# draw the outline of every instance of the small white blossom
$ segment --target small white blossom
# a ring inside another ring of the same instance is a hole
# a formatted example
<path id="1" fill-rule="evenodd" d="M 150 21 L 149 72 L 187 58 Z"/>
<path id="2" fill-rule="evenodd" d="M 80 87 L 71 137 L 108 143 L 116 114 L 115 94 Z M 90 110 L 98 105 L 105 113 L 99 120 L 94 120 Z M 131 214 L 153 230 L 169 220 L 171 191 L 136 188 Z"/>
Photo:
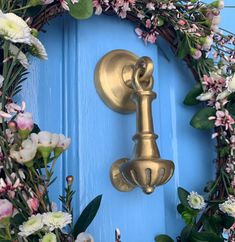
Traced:
<path id="1" fill-rule="evenodd" d="M 19 227 L 20 232 L 19 233 L 20 236 L 25 237 L 26 237 L 36 232 L 37 232 L 42 229 L 44 225 L 43 223 L 42 216 L 41 214 L 37 214 L 32 216 L 25 222 Z"/>
<path id="2" fill-rule="evenodd" d="M 188 195 L 187 199 L 189 204 L 191 208 L 196 209 L 200 209 L 204 208 L 206 204 L 205 205 L 204 198 L 196 192 L 193 191 L 189 194 L 191 195 Z"/>
<path id="3" fill-rule="evenodd" d="M 92 236 L 88 233 L 83 232 L 79 234 L 76 239 L 75 242 L 84 242 L 85 241 L 90 242 L 94 242 L 94 240 Z"/>
<path id="4" fill-rule="evenodd" d="M 53 231 L 55 229 L 61 229 L 65 227 L 72 222 L 72 218 L 71 214 L 59 211 L 57 212 L 50 212 L 43 214 L 43 223 L 48 227 L 50 231 Z"/>
<path id="5" fill-rule="evenodd" d="M 28 26 L 26 22 L 21 18 L 15 14 L 13 13 L 8 13 L 4 14 L 0 9 L 0 35 L 4 38 L 11 41 L 11 42 L 18 43 L 23 43 L 30 44 L 30 40 L 31 30 Z"/>
<path id="6" fill-rule="evenodd" d="M 235 73 L 229 81 L 228 80 L 227 86 L 229 91 L 231 92 L 235 92 Z"/>
<path id="7" fill-rule="evenodd" d="M 224 213 L 226 213 L 230 216 L 234 217 L 235 219 L 235 199 L 229 198 L 228 199 L 228 200 L 223 203 L 219 205 L 219 209 Z"/>

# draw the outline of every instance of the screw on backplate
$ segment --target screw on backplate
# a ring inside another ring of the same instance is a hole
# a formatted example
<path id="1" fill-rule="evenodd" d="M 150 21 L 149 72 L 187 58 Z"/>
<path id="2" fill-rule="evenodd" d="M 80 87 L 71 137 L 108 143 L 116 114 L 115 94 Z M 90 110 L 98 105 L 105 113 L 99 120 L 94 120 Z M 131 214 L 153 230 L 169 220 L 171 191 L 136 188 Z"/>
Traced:
<path id="1" fill-rule="evenodd" d="M 121 233 L 119 229 L 117 228 L 115 231 L 115 242 L 121 242 Z"/>

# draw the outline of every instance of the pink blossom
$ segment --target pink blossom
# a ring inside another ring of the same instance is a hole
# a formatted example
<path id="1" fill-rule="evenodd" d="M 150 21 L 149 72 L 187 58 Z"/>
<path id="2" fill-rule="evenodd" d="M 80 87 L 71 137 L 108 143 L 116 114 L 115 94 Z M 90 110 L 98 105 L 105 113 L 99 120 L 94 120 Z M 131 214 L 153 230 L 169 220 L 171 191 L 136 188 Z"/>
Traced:
<path id="1" fill-rule="evenodd" d="M 215 73 L 211 73 L 210 76 L 206 75 L 203 76 L 203 81 L 202 83 L 205 87 L 207 91 L 210 91 L 218 94 L 221 93 L 226 86 L 226 79 L 223 77 Z"/>
<path id="2" fill-rule="evenodd" d="M 50 4 L 55 1 L 53 0 L 43 0 L 43 4 L 45 5 Z"/>
<path id="3" fill-rule="evenodd" d="M 16 118 L 16 121 L 18 129 L 23 130 L 33 131 L 32 130 L 34 126 L 34 123 L 32 118 L 32 114 L 27 112 L 25 113 L 19 113 Z"/>
<path id="4" fill-rule="evenodd" d="M 146 8 L 149 10 L 155 10 L 155 6 L 153 2 L 150 2 L 146 4 Z"/>
<path id="5" fill-rule="evenodd" d="M 200 50 L 196 49 L 195 49 L 192 54 L 192 57 L 196 60 L 200 59 L 202 55 L 202 52 Z"/>
<path id="6" fill-rule="evenodd" d="M 182 19 L 178 21 L 178 24 L 182 26 L 183 26 L 188 22 Z"/>
<path id="7" fill-rule="evenodd" d="M 27 203 L 32 213 L 37 212 L 39 207 L 39 200 L 36 198 L 32 198 L 28 199 Z"/>
<path id="8" fill-rule="evenodd" d="M 13 213 L 13 205 L 6 199 L 0 199 L 0 220 L 4 219 L 5 218 L 11 217 Z"/>
<path id="9" fill-rule="evenodd" d="M 151 28 L 151 26 L 152 24 L 150 19 L 147 19 L 145 24 L 146 28 Z"/>
<path id="10" fill-rule="evenodd" d="M 14 173 L 11 174 L 11 180 L 8 176 L 5 180 L 2 178 L 0 178 L 0 194 L 3 193 L 7 194 L 9 197 L 13 198 L 15 197 L 15 193 L 17 189 L 21 187 L 20 180 L 19 178 L 16 178 L 16 174 Z M 13 181 L 15 182 L 12 182 Z"/>
<path id="11" fill-rule="evenodd" d="M 145 39 L 145 42 L 148 42 L 154 44 L 156 42 L 157 38 L 156 33 L 150 33 L 149 35 L 148 33 Z"/>
<path id="12" fill-rule="evenodd" d="M 100 0 L 93 0 L 93 7 L 96 9 L 95 12 L 96 15 L 100 15 L 102 12 L 102 7 L 100 3 Z"/>
<path id="13" fill-rule="evenodd" d="M 26 103 L 23 101 L 21 105 L 22 106 L 16 105 L 18 104 L 11 102 L 13 103 L 8 103 L 6 106 L 7 112 L 10 113 L 15 113 L 22 112 L 24 111 L 26 107 Z"/>
<path id="14" fill-rule="evenodd" d="M 234 119 L 230 116 L 227 110 L 223 111 L 219 110 L 221 111 L 216 111 L 215 124 L 215 126 L 224 126 L 226 130 L 228 129 L 233 130 L 232 125 L 233 124 L 235 123 Z M 208 118 L 212 120 L 214 118 Z"/>

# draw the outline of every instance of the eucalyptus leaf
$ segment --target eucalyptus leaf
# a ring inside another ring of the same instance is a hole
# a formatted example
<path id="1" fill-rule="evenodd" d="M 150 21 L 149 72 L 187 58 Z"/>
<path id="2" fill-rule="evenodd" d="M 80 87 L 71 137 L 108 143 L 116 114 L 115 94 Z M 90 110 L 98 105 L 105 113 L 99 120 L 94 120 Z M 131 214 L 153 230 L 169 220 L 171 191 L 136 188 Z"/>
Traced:
<path id="1" fill-rule="evenodd" d="M 79 0 L 78 3 L 73 4 L 71 1 L 72 0 L 67 0 L 70 15 L 76 19 L 86 19 L 92 16 L 93 14 L 93 9 L 92 0 Z"/>
<path id="2" fill-rule="evenodd" d="M 174 242 L 174 240 L 170 237 L 167 235 L 162 234 L 155 237 L 155 242 Z"/>
<path id="3" fill-rule="evenodd" d="M 93 220 L 97 213 L 102 199 L 102 195 L 99 195 L 88 204 L 79 217 L 76 223 L 72 232 L 72 233 L 75 238 L 77 237 L 79 233 L 84 232 L 85 232 L 87 228 Z"/>
<path id="4" fill-rule="evenodd" d="M 189 92 L 186 96 L 184 100 L 184 104 L 187 105 L 195 105 L 201 102 L 195 98 L 198 97 L 203 91 L 202 87 L 200 83 L 199 83 L 195 85 Z"/>
<path id="5" fill-rule="evenodd" d="M 211 107 L 207 107 L 203 109 L 202 109 L 195 114 L 190 122 L 191 126 L 198 129 L 206 130 L 211 129 L 215 127 L 214 120 L 209 120 L 208 118 L 211 116 L 215 116 L 216 112 L 217 111 L 213 108 Z"/>

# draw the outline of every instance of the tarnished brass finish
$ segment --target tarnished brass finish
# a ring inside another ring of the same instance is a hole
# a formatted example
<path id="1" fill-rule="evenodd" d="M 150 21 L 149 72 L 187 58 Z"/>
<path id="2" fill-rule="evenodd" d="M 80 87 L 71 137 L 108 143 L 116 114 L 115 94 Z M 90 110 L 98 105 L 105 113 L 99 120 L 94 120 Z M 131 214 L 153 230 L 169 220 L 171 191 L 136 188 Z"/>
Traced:
<path id="1" fill-rule="evenodd" d="M 106 104 L 115 110 L 120 112 L 131 112 L 135 108 L 137 115 L 137 131 L 133 138 L 134 143 L 134 150 L 130 160 L 126 158 L 120 159 L 112 165 L 110 173 L 112 183 L 117 190 L 122 191 L 129 191 L 138 186 L 147 194 L 153 193 L 155 187 L 166 183 L 172 177 L 174 170 L 174 165 L 173 161 L 161 159 L 159 151 L 156 142 L 157 135 L 154 134 L 151 104 L 156 97 L 156 93 L 152 92 L 153 84 L 153 63 L 151 59 L 147 57 L 138 58 L 132 53 L 122 50 L 117 50 L 109 53 L 101 59 L 96 69 L 96 87 L 98 92 Z M 121 98 L 119 101 L 119 95 Z"/>

